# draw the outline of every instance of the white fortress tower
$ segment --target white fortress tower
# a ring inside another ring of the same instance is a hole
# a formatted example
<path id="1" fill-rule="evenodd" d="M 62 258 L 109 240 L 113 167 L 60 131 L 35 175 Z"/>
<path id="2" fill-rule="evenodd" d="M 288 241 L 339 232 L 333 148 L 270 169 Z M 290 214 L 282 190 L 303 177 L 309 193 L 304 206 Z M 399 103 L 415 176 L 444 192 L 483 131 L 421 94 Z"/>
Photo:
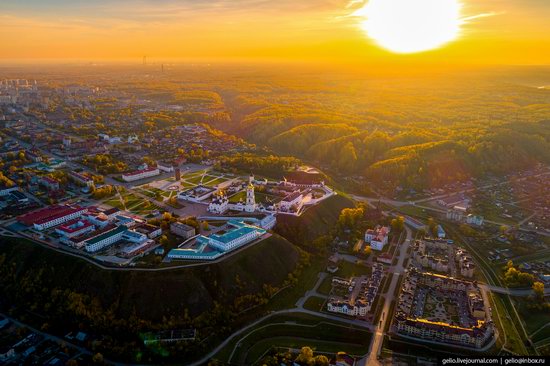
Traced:
<path id="1" fill-rule="evenodd" d="M 254 176 L 251 174 L 249 178 L 249 183 L 247 189 L 246 201 L 245 210 L 247 212 L 254 212 L 256 209 L 255 197 L 253 181 L 254 181 Z"/>

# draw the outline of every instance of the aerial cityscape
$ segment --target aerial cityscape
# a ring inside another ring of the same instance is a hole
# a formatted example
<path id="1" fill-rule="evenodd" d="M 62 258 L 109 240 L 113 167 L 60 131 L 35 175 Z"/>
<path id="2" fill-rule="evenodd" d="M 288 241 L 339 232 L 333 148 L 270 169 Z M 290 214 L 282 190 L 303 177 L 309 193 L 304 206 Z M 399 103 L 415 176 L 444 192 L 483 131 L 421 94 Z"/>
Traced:
<path id="1" fill-rule="evenodd" d="M 116 0 L 29 0 L 2 4 L 1 32 L 14 42 L 0 57 L 0 365 L 192 365 L 329 366 L 499 364 L 550 363 L 550 22 L 550 4 L 539 0 L 494 0 L 482 4 L 468 0 L 262 1 Z"/>

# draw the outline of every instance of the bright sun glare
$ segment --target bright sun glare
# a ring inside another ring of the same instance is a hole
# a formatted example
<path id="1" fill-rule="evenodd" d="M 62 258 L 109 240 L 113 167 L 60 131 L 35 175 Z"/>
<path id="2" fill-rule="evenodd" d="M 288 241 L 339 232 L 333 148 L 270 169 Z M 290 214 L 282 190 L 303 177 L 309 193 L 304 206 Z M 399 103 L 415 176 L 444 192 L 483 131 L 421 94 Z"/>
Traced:
<path id="1" fill-rule="evenodd" d="M 361 27 L 366 31 L 367 35 L 383 48 L 396 53 L 415 53 L 435 49 L 457 38 L 460 32 L 461 20 L 461 5 L 459 0 L 369 0 L 366 6 L 354 14 L 365 17 Z"/>

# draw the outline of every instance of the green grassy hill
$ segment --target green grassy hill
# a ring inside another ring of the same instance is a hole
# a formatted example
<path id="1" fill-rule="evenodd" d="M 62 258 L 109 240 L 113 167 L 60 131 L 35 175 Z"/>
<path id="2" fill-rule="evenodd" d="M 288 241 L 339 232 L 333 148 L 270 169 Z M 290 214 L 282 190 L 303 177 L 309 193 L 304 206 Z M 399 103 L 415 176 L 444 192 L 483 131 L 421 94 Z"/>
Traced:
<path id="1" fill-rule="evenodd" d="M 139 318 L 154 321 L 176 314 L 181 314 L 187 309 L 191 316 L 207 311 L 217 302 L 222 304 L 232 302 L 236 296 L 260 293 L 264 284 L 279 285 L 286 279 L 289 272 L 293 271 L 299 259 L 299 251 L 289 242 L 276 234 L 262 242 L 220 263 L 186 269 L 178 269 L 156 272 L 118 271 L 104 270 L 82 260 L 46 249 L 25 240 L 6 238 L 0 239 L 0 275 L 0 295 L 10 304 L 14 303 L 19 304 L 34 297 L 25 295 L 33 287 L 40 287 L 43 292 L 50 291 L 54 288 L 73 291 L 98 299 L 105 308 L 115 304 L 115 311 L 118 317 L 126 317 L 134 312 Z"/>
<path id="2" fill-rule="evenodd" d="M 299 217 L 287 215 L 280 215 L 277 217 L 278 223 L 275 230 L 279 234 L 285 237 L 292 242 L 298 244 L 306 244 L 319 236 L 326 234 L 333 228 L 337 221 L 340 213 L 343 208 L 354 207 L 354 203 L 349 199 L 340 195 L 336 195 L 325 200 L 318 205 L 311 207 Z"/>

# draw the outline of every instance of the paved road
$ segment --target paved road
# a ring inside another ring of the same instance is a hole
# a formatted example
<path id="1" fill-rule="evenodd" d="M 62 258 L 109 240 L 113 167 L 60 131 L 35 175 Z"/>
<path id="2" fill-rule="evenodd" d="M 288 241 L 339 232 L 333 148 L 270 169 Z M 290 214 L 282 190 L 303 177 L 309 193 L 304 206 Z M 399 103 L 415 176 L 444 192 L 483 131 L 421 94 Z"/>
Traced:
<path id="1" fill-rule="evenodd" d="M 479 286 L 491 291 L 495 293 L 504 294 L 513 296 L 524 297 L 534 295 L 534 291 L 530 288 L 510 288 L 502 287 L 491 285 L 483 284 L 479 284 Z M 545 288 L 544 293 L 546 295 L 550 295 L 550 288 Z"/>
<path id="2" fill-rule="evenodd" d="M 390 305 L 395 298 L 399 277 L 398 275 L 393 275 L 392 279 L 384 300 L 384 303 L 380 319 L 375 327 L 375 332 L 369 348 L 368 356 L 359 361 L 359 365 L 363 366 L 364 365 L 380 365 L 378 358 L 382 347 L 384 336 L 384 330 L 387 323 L 391 320 Z M 393 271 L 394 273 L 399 274 L 404 272 L 404 262 L 407 256 L 407 252 L 412 238 L 412 230 L 406 226 L 406 238 L 400 246 L 400 252 L 397 263 Z"/>

